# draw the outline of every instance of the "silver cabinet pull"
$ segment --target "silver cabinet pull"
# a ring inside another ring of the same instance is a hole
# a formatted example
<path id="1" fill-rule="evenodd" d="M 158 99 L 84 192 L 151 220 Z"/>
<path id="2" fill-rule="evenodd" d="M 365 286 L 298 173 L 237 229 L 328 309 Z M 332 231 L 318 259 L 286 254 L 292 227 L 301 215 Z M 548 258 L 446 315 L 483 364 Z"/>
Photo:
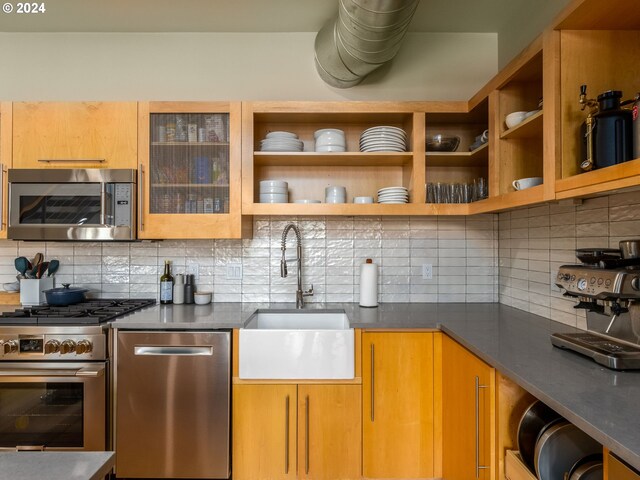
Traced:
<path id="1" fill-rule="evenodd" d="M 4 182 L 4 175 L 5 171 L 4 164 L 0 162 L 0 229 L 5 226 L 4 217 L 4 195 L 5 191 Z"/>
<path id="2" fill-rule="evenodd" d="M 140 164 L 139 166 L 138 197 L 138 222 L 140 231 L 144 231 L 144 216 L 143 218 L 144 210 L 144 187 L 143 189 L 144 181 L 144 169 L 143 164 Z"/>
<path id="3" fill-rule="evenodd" d="M 285 474 L 288 474 L 289 468 L 289 420 L 290 398 L 287 394 L 285 401 Z"/>
<path id="4" fill-rule="evenodd" d="M 370 410 L 370 417 L 372 423 L 374 420 L 375 398 L 374 388 L 375 382 L 375 367 L 374 363 L 375 355 L 375 348 L 373 342 L 370 349 L 371 353 L 371 373 L 370 371 L 371 381 L 370 394 L 371 398 L 370 401 L 371 405 Z"/>
<path id="5" fill-rule="evenodd" d="M 105 163 L 107 159 L 39 159 L 36 161 L 43 163 L 71 163 L 78 162 L 101 163 Z"/>
<path id="6" fill-rule="evenodd" d="M 309 397 L 307 394 L 305 401 L 305 474 L 309 474 L 309 463 L 310 465 L 309 456 L 309 416 L 310 410 L 309 401 Z"/>
<path id="7" fill-rule="evenodd" d="M 134 346 L 134 354 L 137 356 L 209 356 L 213 355 L 213 346 Z"/>
<path id="8" fill-rule="evenodd" d="M 478 479 L 480 478 L 480 470 L 484 470 L 489 469 L 489 466 L 480 466 L 480 412 L 479 401 L 480 389 L 488 388 L 488 385 L 481 385 L 480 381 L 478 376 L 475 376 L 475 468 L 475 478 Z"/>
<path id="9" fill-rule="evenodd" d="M 27 451 L 45 451 L 45 445 L 25 445 L 23 446 L 16 446 L 15 449 L 16 452 Z"/>

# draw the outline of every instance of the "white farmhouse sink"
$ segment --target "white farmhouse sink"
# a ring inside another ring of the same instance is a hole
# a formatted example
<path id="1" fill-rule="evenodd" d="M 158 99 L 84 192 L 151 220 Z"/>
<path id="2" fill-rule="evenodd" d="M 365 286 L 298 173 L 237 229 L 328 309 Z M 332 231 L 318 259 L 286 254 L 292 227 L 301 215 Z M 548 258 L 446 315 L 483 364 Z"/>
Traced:
<path id="1" fill-rule="evenodd" d="M 354 331 L 350 327 L 347 315 L 342 311 L 316 310 L 303 311 L 289 310 L 257 310 L 250 319 L 247 326 L 239 331 L 239 375 L 241 379 L 354 379 Z"/>

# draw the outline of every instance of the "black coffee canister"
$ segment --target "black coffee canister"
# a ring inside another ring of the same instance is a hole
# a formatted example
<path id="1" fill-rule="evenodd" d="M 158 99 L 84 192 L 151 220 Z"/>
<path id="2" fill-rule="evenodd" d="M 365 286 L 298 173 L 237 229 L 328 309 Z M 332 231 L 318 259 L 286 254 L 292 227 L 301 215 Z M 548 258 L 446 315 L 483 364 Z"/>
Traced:
<path id="1" fill-rule="evenodd" d="M 599 95 L 597 99 L 599 106 L 598 113 L 593 115 L 594 123 L 592 134 L 593 142 L 593 168 L 602 168 L 625 162 L 633 158 L 633 127 L 632 112 L 628 110 L 623 110 L 620 106 L 622 95 L 622 91 L 610 90 Z M 581 133 L 583 144 L 583 159 L 586 159 L 586 124 L 582 124 Z"/>

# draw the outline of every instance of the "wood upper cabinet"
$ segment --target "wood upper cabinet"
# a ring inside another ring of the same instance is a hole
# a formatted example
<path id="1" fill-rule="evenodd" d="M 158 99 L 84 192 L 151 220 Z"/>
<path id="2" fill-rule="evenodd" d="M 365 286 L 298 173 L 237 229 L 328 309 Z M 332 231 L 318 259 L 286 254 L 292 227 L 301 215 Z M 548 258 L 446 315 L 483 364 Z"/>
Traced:
<path id="1" fill-rule="evenodd" d="M 144 239 L 240 238 L 251 231 L 244 230 L 241 215 L 240 102 L 140 102 L 139 107 L 139 154 L 138 237 Z"/>
<path id="2" fill-rule="evenodd" d="M 8 182 L 7 171 L 12 165 L 12 104 L 9 102 L 0 102 L 0 238 L 7 238 L 8 200 Z"/>
<path id="3" fill-rule="evenodd" d="M 298 390 L 298 470 L 300 479 L 331 480 L 356 480 L 361 478 L 361 385 L 299 385 Z"/>
<path id="4" fill-rule="evenodd" d="M 136 168 L 138 135 L 137 128 L 137 102 L 14 102 L 13 107 L 13 168 Z"/>
<path id="5" fill-rule="evenodd" d="M 442 345 L 435 347 L 442 350 L 442 423 L 443 479 L 448 480 L 469 480 L 476 479 L 489 480 L 494 478 L 495 466 L 494 450 L 495 438 L 495 370 L 490 367 L 467 350 L 445 335 L 440 335 L 437 340 Z"/>
<path id="6" fill-rule="evenodd" d="M 233 435 L 232 454 L 232 471 L 234 480 L 266 480 L 295 479 L 297 475 L 296 453 L 297 385 L 234 385 L 233 390 L 232 429 Z"/>
<path id="7" fill-rule="evenodd" d="M 368 478 L 429 478 L 436 476 L 434 442 L 434 333 L 376 333 L 364 332 L 362 338 L 363 366 L 363 477 Z"/>
<path id="8" fill-rule="evenodd" d="M 361 476 L 361 385 L 244 385 L 233 385 L 233 480 L 272 480 L 302 478 L 306 479 L 347 480 L 359 480 Z"/>

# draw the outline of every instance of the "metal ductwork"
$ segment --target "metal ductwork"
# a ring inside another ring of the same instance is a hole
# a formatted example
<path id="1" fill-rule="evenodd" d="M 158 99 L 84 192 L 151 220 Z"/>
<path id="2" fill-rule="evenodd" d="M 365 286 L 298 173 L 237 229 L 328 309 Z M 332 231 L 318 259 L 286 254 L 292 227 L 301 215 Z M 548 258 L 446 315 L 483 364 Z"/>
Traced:
<path id="1" fill-rule="evenodd" d="M 411 20 L 420 0 L 339 0 L 339 16 L 331 20 L 318 32 L 315 41 L 315 64 L 320 77 L 329 85 L 339 88 L 347 88 L 357 85 L 370 73 L 393 59 L 399 50 Z"/>

